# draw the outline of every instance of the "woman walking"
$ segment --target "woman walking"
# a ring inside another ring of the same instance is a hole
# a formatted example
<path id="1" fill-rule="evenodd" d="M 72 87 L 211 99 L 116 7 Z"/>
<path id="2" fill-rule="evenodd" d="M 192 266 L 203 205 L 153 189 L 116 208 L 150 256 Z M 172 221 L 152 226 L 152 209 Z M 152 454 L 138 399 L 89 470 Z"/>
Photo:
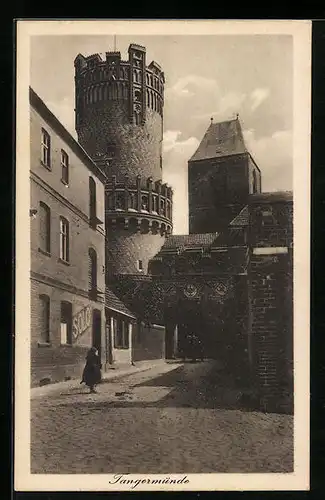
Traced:
<path id="1" fill-rule="evenodd" d="M 98 353 L 98 350 L 94 347 L 92 347 L 87 354 L 85 367 L 83 371 L 82 379 L 80 383 L 85 383 L 90 389 L 90 393 L 96 393 L 95 387 L 101 380 L 101 367 L 102 367 Z"/>

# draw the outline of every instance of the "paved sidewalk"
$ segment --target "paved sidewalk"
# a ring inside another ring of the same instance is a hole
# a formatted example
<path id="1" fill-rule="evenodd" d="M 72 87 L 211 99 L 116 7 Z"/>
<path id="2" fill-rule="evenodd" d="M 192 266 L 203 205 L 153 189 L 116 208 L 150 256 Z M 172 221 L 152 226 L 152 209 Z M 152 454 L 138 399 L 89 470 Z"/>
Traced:
<path id="1" fill-rule="evenodd" d="M 141 361 L 137 362 L 133 365 L 124 365 L 119 367 L 108 369 L 108 371 L 102 373 L 103 383 L 126 377 L 130 375 L 139 373 L 154 369 L 162 372 L 164 372 L 173 370 L 182 364 L 178 362 L 170 362 L 163 359 L 155 360 Z M 39 387 L 35 387 L 31 389 L 31 399 L 35 399 L 53 395 L 54 396 L 60 395 L 62 392 L 66 393 L 75 389 L 80 386 L 80 378 L 46 385 Z"/>

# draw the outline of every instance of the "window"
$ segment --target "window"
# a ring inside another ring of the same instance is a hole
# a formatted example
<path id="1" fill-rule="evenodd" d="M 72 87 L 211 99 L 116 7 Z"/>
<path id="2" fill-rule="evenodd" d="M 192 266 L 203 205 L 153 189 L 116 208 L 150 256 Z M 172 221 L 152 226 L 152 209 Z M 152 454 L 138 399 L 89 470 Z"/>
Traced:
<path id="1" fill-rule="evenodd" d="M 51 168 L 51 156 L 50 152 L 51 144 L 50 136 L 46 130 L 42 128 L 42 133 L 41 154 L 41 160 L 44 166 L 48 167 L 46 168 Z"/>
<path id="2" fill-rule="evenodd" d="M 143 195 L 141 198 L 141 209 L 147 211 L 148 209 L 148 197 L 147 195 Z"/>
<path id="3" fill-rule="evenodd" d="M 139 113 L 137 112 L 136 111 L 134 116 L 135 120 L 135 124 L 137 125 L 141 125 L 141 118 Z"/>
<path id="4" fill-rule="evenodd" d="M 95 228 L 97 223 L 96 218 L 97 220 L 96 211 L 96 184 L 93 178 L 89 176 L 89 211 L 90 225 Z"/>
<path id="5" fill-rule="evenodd" d="M 142 260 L 138 260 L 137 263 L 137 267 L 138 271 L 142 271 L 141 272 L 143 271 L 143 262 Z"/>
<path id="6" fill-rule="evenodd" d="M 61 340 L 61 344 L 66 345 L 66 344 L 71 345 L 72 343 L 72 304 L 69 302 L 62 301 L 64 302 L 61 302 L 61 315 L 60 328 Z"/>
<path id="7" fill-rule="evenodd" d="M 162 199 L 160 201 L 160 214 L 165 215 L 165 201 L 166 200 Z"/>
<path id="8" fill-rule="evenodd" d="M 124 210 L 125 208 L 125 193 L 123 192 L 117 192 L 116 195 L 116 209 Z"/>
<path id="9" fill-rule="evenodd" d="M 39 246 L 40 250 L 49 254 L 51 250 L 51 212 L 49 207 L 44 203 L 40 201 L 40 214 L 39 219 L 40 223 L 39 238 L 40 236 Z"/>
<path id="10" fill-rule="evenodd" d="M 67 185 L 69 184 L 69 158 L 67 153 L 63 150 L 61 150 L 61 179 L 64 184 Z"/>
<path id="11" fill-rule="evenodd" d="M 43 343 L 49 343 L 50 341 L 50 298 L 46 295 L 41 295 L 39 296 L 40 304 L 40 321 L 41 325 L 40 332 L 40 342 Z"/>
<path id="12" fill-rule="evenodd" d="M 253 170 L 253 194 L 257 193 L 257 175 L 255 170 Z"/>
<path id="13" fill-rule="evenodd" d="M 97 292 L 97 255 L 96 251 L 92 248 L 90 248 L 89 251 L 89 292 L 93 293 Z"/>
<path id="14" fill-rule="evenodd" d="M 153 196 L 152 199 L 152 210 L 155 212 L 157 212 L 158 206 L 158 200 L 157 196 Z"/>
<path id="15" fill-rule="evenodd" d="M 130 192 L 129 195 L 129 209 L 131 209 L 135 210 L 136 208 L 136 194 L 132 192 Z"/>
<path id="16" fill-rule="evenodd" d="M 128 349 L 129 347 L 129 339 L 128 322 L 120 318 L 114 318 L 113 321 L 114 344 L 114 348 L 119 348 Z"/>
<path id="17" fill-rule="evenodd" d="M 60 217 L 60 259 L 66 262 L 69 262 L 69 222 L 65 219 L 66 218 Z"/>

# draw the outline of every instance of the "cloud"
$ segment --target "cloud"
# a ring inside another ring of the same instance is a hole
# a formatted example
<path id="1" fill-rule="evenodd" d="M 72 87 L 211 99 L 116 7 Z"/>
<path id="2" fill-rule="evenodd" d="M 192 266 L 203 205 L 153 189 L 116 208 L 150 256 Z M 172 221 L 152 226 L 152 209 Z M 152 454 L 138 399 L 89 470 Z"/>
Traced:
<path id="1" fill-rule="evenodd" d="M 188 196 L 187 173 L 187 162 L 199 145 L 199 141 L 196 137 L 192 137 L 182 140 L 182 135 L 180 131 L 176 130 L 167 130 L 164 135 L 163 146 L 163 173 L 164 181 L 171 185 L 174 191 L 173 204 L 173 212 L 174 234 L 187 234 L 188 230 Z"/>
<path id="2" fill-rule="evenodd" d="M 195 96 L 197 91 L 204 92 L 213 90 L 217 89 L 217 82 L 213 79 L 206 78 L 198 75 L 188 75 L 179 79 L 172 87 L 167 88 L 165 91 L 165 98 L 172 99 L 185 97 L 186 98 Z"/>
<path id="3" fill-rule="evenodd" d="M 262 172 L 262 191 L 292 190 L 293 174 L 293 151 L 292 132 L 288 130 L 278 131 L 269 136 L 258 138 L 256 136 L 255 129 L 243 130 L 244 138 L 248 149 L 252 155 Z"/>
<path id="4" fill-rule="evenodd" d="M 267 88 L 256 88 L 255 90 L 251 92 L 250 96 L 251 104 L 251 111 L 253 112 L 268 98 L 270 94 L 270 90 Z"/>

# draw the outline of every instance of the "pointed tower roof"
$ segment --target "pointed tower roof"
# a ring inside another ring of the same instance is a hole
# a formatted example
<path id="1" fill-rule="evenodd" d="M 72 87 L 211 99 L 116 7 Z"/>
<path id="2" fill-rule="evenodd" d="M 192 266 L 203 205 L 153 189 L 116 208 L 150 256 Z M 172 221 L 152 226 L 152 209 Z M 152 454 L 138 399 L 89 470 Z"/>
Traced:
<path id="1" fill-rule="evenodd" d="M 213 119 L 211 119 L 211 123 L 206 132 L 198 148 L 189 161 L 195 161 L 239 154 L 247 153 L 248 151 L 245 145 L 241 127 L 239 120 L 238 117 L 235 119 L 218 123 L 213 123 Z"/>

